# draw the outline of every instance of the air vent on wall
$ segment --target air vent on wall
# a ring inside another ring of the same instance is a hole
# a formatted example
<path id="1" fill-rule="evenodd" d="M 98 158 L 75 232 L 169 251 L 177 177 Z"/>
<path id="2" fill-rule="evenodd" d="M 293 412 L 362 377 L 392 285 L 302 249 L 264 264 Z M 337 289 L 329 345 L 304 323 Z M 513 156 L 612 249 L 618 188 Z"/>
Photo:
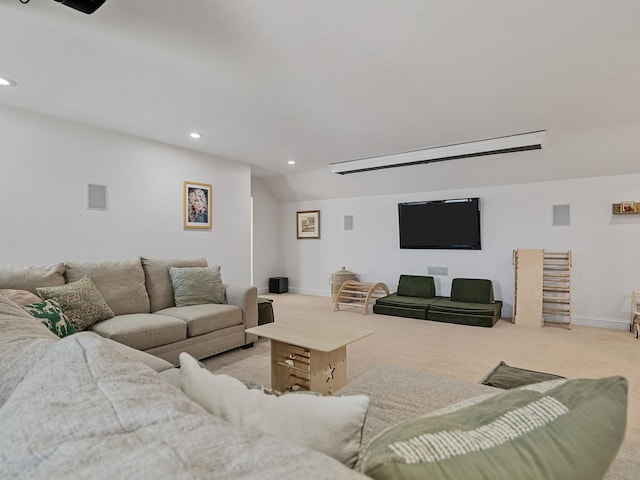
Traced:
<path id="1" fill-rule="evenodd" d="M 414 151 L 329 164 L 332 173 L 345 174 L 381 169 L 463 158 L 541 149 L 546 135 L 546 130 L 477 141 L 437 147 L 428 149 Z"/>
<path id="2" fill-rule="evenodd" d="M 107 210 L 107 185 L 88 184 L 87 208 L 91 210 Z"/>

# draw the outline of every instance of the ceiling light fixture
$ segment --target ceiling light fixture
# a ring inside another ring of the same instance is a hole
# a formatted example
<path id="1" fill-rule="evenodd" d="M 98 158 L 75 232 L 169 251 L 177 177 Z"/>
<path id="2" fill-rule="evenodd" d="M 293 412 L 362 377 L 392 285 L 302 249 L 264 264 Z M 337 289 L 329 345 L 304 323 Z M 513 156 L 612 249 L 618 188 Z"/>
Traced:
<path id="1" fill-rule="evenodd" d="M 4 77 L 0 77 L 0 86 L 16 86 L 17 84 L 16 82 L 8 78 Z"/>
<path id="2" fill-rule="evenodd" d="M 287 163 L 290 165 L 295 165 L 296 162 L 293 160 L 289 160 Z"/>
<path id="3" fill-rule="evenodd" d="M 190 137 L 194 139 L 199 139 L 203 137 L 203 135 L 201 133 L 193 132 L 189 134 Z"/>
<path id="4" fill-rule="evenodd" d="M 450 145 L 401 153 L 329 164 L 332 173 L 345 174 L 381 169 L 463 158 L 515 152 L 538 149 L 542 148 L 544 139 L 546 135 L 546 130 L 489 139 Z"/>

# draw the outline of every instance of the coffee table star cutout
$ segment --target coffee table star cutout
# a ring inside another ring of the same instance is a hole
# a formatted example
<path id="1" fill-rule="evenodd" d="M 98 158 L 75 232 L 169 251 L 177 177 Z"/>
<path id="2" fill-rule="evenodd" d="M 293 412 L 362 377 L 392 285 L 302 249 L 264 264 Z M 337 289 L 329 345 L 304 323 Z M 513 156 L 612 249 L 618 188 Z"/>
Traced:
<path id="1" fill-rule="evenodd" d="M 293 354 L 289 354 L 288 358 L 285 361 L 286 364 L 292 367 L 295 366 L 295 363 L 294 363 L 297 358 L 297 355 Z"/>
<path id="2" fill-rule="evenodd" d="M 333 376 L 336 368 L 335 364 L 332 366 L 330 363 L 329 366 L 323 369 L 323 372 L 326 376 L 326 382 L 328 382 L 334 378 Z"/>

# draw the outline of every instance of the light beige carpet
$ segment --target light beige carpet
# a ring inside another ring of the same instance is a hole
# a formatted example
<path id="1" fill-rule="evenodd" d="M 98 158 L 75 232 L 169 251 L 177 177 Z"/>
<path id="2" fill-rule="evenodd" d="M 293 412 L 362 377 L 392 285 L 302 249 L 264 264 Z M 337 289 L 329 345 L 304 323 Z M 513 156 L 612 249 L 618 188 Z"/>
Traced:
<path id="1" fill-rule="evenodd" d="M 629 332 L 574 326 L 571 330 L 561 327 L 534 328 L 518 326 L 502 319 L 492 328 L 474 327 L 372 314 L 363 316 L 361 307 L 341 307 L 340 311 L 334 313 L 331 298 L 292 294 L 272 295 L 275 319 L 290 320 L 302 319 L 315 322 L 339 322 L 372 330 L 374 334 L 347 347 L 348 380 L 352 380 L 375 365 L 384 364 L 403 366 L 477 382 L 502 360 L 513 366 L 557 374 L 567 377 L 583 377 L 592 378 L 613 375 L 623 375 L 629 380 L 629 405 L 626 437 L 620 454 L 630 461 L 637 462 L 635 478 L 640 478 L 640 462 L 637 458 L 640 450 L 640 342 Z M 260 339 L 252 349 L 238 349 L 203 361 L 210 370 L 229 374 L 251 382 L 268 385 L 270 381 L 270 352 L 268 340 Z M 627 478 L 615 474 L 606 478 Z M 626 473 L 634 468 L 625 468 Z"/>

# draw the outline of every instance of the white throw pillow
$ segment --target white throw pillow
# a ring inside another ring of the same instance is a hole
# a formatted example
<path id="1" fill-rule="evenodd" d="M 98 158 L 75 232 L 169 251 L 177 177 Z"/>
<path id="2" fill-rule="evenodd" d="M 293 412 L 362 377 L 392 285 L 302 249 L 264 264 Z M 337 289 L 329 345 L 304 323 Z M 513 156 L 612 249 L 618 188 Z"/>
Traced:
<path id="1" fill-rule="evenodd" d="M 234 425 L 256 429 L 324 453 L 338 460 L 348 466 L 353 466 L 357 460 L 361 442 L 363 426 L 370 399 L 364 395 L 342 396 L 323 396 L 301 393 L 289 393 L 279 396 L 268 395 L 257 389 L 250 389 L 241 381 L 226 375 L 211 373 L 199 362 L 184 351 L 180 356 L 180 373 L 182 389 L 187 396 L 214 415 L 224 419 Z"/>

